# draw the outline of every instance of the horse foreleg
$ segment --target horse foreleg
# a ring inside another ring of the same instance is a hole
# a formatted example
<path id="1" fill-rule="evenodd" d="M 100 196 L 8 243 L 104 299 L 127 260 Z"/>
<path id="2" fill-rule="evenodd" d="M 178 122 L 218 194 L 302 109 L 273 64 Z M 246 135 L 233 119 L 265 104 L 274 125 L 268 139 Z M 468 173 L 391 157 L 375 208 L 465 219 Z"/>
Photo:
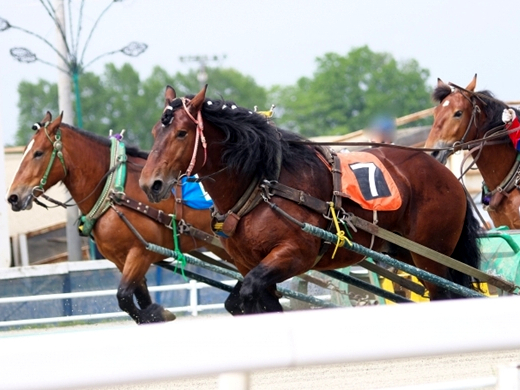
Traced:
<path id="1" fill-rule="evenodd" d="M 224 304 L 226 310 L 232 315 L 240 315 L 244 314 L 242 307 L 242 300 L 240 296 L 240 290 L 242 286 L 242 281 L 237 281 L 237 282 Z"/>
<path id="2" fill-rule="evenodd" d="M 136 288 L 136 281 L 127 281 L 124 277 L 120 283 L 118 287 L 117 294 L 117 298 L 120 309 L 125 312 L 129 314 L 132 319 L 138 324 L 142 323 L 140 311 L 134 303 L 134 292 Z"/>
<path id="3" fill-rule="evenodd" d="M 120 308 L 131 316 L 137 324 L 170 321 L 175 320 L 175 315 L 164 308 L 160 305 L 152 302 L 146 282 L 145 275 L 150 265 L 148 259 L 139 251 L 134 251 L 128 254 L 122 273 L 122 278 L 118 289 L 117 296 Z M 134 295 L 139 305 L 140 309 L 134 304 Z"/>
<path id="4" fill-rule="evenodd" d="M 273 289 L 274 283 L 270 282 L 273 274 L 273 270 L 265 265 L 260 264 L 254 268 L 245 276 L 240 292 L 240 296 L 242 303 L 242 309 L 244 314 L 251 314 L 269 312 L 282 312 L 283 310 L 278 298 L 272 293 Z"/>
<path id="5" fill-rule="evenodd" d="M 143 278 L 136 286 L 134 293 L 135 296 L 138 304 L 141 309 L 145 309 L 151 305 L 152 304 L 152 300 L 148 289 L 146 278 Z"/>

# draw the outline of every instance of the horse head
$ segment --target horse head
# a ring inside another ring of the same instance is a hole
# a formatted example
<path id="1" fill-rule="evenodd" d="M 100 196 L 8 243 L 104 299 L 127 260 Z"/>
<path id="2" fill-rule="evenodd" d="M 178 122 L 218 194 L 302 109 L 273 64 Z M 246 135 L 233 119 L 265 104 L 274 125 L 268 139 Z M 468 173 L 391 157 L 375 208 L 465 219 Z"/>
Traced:
<path id="1" fill-rule="evenodd" d="M 476 85 L 476 74 L 466 88 L 462 88 L 447 84 L 438 78 L 438 84 L 432 95 L 433 99 L 439 103 L 434 110 L 434 122 L 425 145 L 426 148 L 438 148 L 440 149 L 452 147 L 457 143 L 462 143 L 476 138 L 477 134 L 478 121 L 483 118 L 479 115 L 481 111 L 479 105 L 480 101 L 474 97 L 474 93 Z M 449 156 L 453 153 L 451 150 L 441 150 L 432 152 L 432 156 L 444 164 Z"/>
<path id="2" fill-rule="evenodd" d="M 205 98 L 207 84 L 199 93 L 192 98 L 177 98 L 175 91 L 171 86 L 167 86 L 165 92 L 165 105 L 160 121 L 155 124 L 152 130 L 152 134 L 154 138 L 154 143 L 140 178 L 139 184 L 152 202 L 157 202 L 170 196 L 171 189 L 182 176 L 195 174 L 205 162 L 206 144 L 203 132 L 203 123 L 201 111 Z M 199 143 L 203 145 L 199 149 Z"/>
<path id="3" fill-rule="evenodd" d="M 6 196 L 7 201 L 10 203 L 13 211 L 18 211 L 32 208 L 32 200 L 41 195 L 49 188 L 66 177 L 67 170 L 63 159 L 60 126 L 62 121 L 63 113 L 61 113 L 53 122 L 51 112 L 47 112 L 42 121 L 34 124 L 32 127 L 35 133 L 26 147 L 18 169 L 8 190 Z M 57 158 L 59 162 L 55 161 Z"/>

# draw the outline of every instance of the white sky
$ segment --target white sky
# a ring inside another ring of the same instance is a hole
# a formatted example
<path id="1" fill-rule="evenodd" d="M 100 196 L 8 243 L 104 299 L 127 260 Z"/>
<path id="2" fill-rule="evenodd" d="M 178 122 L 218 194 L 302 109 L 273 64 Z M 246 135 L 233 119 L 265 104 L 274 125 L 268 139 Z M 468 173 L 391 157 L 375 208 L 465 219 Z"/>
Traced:
<path id="1" fill-rule="evenodd" d="M 99 73 L 107 61 L 120 65 L 128 60 L 143 78 L 148 77 L 154 65 L 159 65 L 172 73 L 195 67 L 194 63 L 189 64 L 178 61 L 180 56 L 201 55 L 227 55 L 221 65 L 234 68 L 254 78 L 258 84 L 268 87 L 274 84 L 292 85 L 301 76 L 312 76 L 315 69 L 315 58 L 332 51 L 344 55 L 353 48 L 367 44 L 373 52 L 390 52 L 397 60 L 415 59 L 431 72 L 430 84 L 435 86 L 437 77 L 464 86 L 478 73 L 477 89 L 489 89 L 499 98 L 505 100 L 520 100 L 520 56 L 518 46 L 520 35 L 520 2 L 516 0 L 443 0 L 431 1 L 403 0 L 399 1 L 383 0 L 350 1 L 345 0 L 195 0 L 127 0 L 113 5 L 100 22 L 88 47 L 84 63 L 88 62 L 100 54 L 121 48 L 133 40 L 148 43 L 149 49 L 136 59 L 117 54 L 99 61 L 88 69 Z M 13 143 L 17 125 L 17 86 L 22 79 L 34 82 L 41 78 L 56 82 L 58 70 L 40 63 L 22 64 L 14 60 L 9 53 L 11 47 L 27 47 L 47 62 L 55 62 L 57 56 L 44 43 L 17 30 L 11 29 L 0 33 L 0 127 L 5 144 Z M 0 0 L 0 16 L 12 24 L 38 33 L 54 44 L 57 38 L 53 23 L 38 0 Z M 109 4 L 109 0 L 87 0 L 84 10 L 82 43 L 102 10 Z M 71 0 L 74 9 L 79 8 L 80 0 Z"/>

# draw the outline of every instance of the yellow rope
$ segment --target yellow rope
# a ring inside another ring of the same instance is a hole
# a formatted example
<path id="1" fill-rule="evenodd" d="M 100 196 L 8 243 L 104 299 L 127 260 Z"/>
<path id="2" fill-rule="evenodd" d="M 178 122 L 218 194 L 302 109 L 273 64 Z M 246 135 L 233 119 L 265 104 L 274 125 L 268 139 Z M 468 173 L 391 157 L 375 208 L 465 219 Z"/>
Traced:
<path id="1" fill-rule="evenodd" d="M 337 250 L 339 246 L 343 246 L 345 242 L 345 241 L 350 245 L 352 245 L 350 241 L 345 235 L 345 233 L 342 229 L 341 231 L 340 228 L 337 217 L 335 211 L 333 202 L 329 202 L 330 209 L 333 221 L 336 228 L 337 233 L 336 234 L 338 238 L 335 249 L 332 255 L 332 259 L 334 259 Z"/>

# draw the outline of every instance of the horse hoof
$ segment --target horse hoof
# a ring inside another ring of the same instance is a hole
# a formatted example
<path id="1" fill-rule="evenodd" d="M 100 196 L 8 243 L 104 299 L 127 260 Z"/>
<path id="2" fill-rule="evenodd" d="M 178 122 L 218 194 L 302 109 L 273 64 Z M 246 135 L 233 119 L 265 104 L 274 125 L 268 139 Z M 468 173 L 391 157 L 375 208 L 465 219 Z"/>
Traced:
<path id="1" fill-rule="evenodd" d="M 172 321 L 176 319 L 176 316 L 172 313 L 169 311 L 165 309 L 163 309 L 162 316 L 164 319 L 164 321 Z"/>
<path id="2" fill-rule="evenodd" d="M 142 311 L 141 321 L 140 322 L 141 324 L 148 323 L 152 323 L 172 321 L 176 319 L 175 315 L 161 306 L 154 303 Z"/>

